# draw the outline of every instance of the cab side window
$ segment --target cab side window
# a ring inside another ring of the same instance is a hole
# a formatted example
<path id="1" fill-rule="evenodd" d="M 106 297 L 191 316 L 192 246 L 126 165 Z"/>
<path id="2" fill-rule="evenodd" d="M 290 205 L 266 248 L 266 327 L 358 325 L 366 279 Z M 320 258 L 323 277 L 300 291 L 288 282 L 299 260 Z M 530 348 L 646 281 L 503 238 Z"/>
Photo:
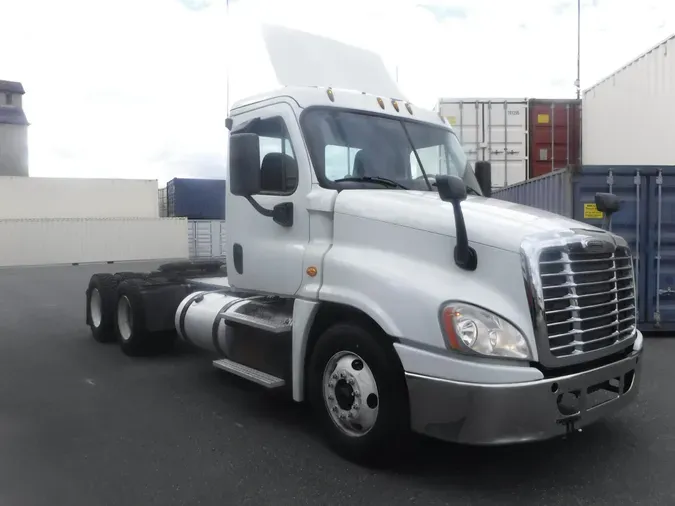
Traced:
<path id="1" fill-rule="evenodd" d="M 273 117 L 253 120 L 244 131 L 259 135 L 260 151 L 261 185 L 261 194 L 290 195 L 296 190 L 298 183 L 298 166 L 288 131 L 284 121 L 281 117 Z"/>

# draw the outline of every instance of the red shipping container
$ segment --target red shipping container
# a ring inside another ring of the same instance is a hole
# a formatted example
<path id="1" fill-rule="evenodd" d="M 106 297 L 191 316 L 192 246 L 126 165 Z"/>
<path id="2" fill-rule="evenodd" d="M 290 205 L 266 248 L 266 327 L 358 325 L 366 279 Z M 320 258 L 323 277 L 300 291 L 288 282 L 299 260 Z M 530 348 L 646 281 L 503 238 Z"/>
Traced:
<path id="1" fill-rule="evenodd" d="M 580 166 L 581 158 L 581 101 L 576 99 L 529 99 L 529 178 L 543 175 L 557 169 L 569 167 L 575 169 Z"/>

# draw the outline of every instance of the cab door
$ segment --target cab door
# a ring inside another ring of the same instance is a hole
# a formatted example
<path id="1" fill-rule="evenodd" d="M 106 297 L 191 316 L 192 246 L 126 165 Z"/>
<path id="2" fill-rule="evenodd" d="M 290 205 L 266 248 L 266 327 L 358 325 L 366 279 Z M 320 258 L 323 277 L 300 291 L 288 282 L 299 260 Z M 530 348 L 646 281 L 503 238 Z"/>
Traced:
<path id="1" fill-rule="evenodd" d="M 242 290 L 249 290 L 283 296 L 292 296 L 300 287 L 303 277 L 303 257 L 309 241 L 309 221 L 306 209 L 306 196 L 311 188 L 310 166 L 294 110 L 286 102 L 277 102 L 233 117 L 231 133 L 243 132 L 255 134 L 259 136 L 261 192 L 249 198 L 231 194 L 229 186 L 226 200 L 228 264 L 228 277 L 231 285 Z M 281 204 L 291 207 L 292 224 L 281 224 L 265 213 Z M 228 162 L 228 180 L 230 171 Z"/>

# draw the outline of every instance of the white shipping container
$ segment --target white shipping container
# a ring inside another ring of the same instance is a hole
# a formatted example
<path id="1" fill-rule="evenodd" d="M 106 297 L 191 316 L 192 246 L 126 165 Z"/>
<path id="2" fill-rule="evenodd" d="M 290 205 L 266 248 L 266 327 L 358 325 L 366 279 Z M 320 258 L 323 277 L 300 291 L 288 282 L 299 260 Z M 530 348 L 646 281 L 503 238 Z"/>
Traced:
<path id="1" fill-rule="evenodd" d="M 472 163 L 479 161 L 490 161 L 492 166 L 492 187 L 499 188 L 526 180 L 528 173 L 527 161 L 528 157 L 528 103 L 527 99 L 473 98 L 440 98 L 439 103 L 439 112 L 452 126 Z"/>
<path id="2" fill-rule="evenodd" d="M 672 139 L 675 132 L 675 34 L 634 60 L 583 93 L 582 138 L 582 161 L 584 165 L 675 165 L 675 144 Z"/>
<path id="3" fill-rule="evenodd" d="M 188 259 L 188 233 L 187 220 L 183 218 L 139 218 L 135 219 L 123 218 L 114 219 L 45 219 L 23 220 L 0 220 L 0 235 L 2 242 L 0 249 L 0 266 L 50 265 L 95 262 L 111 262 L 165 259 Z"/>
<path id="4" fill-rule="evenodd" d="M 201 258 L 226 258 L 226 220 L 190 220 L 188 223 L 188 242 L 190 258 L 200 259 Z"/>
<path id="5" fill-rule="evenodd" d="M 6 177 L 0 177 L 0 219 L 81 218 L 158 218 L 159 211 L 158 202 L 158 180 L 62 178 Z"/>

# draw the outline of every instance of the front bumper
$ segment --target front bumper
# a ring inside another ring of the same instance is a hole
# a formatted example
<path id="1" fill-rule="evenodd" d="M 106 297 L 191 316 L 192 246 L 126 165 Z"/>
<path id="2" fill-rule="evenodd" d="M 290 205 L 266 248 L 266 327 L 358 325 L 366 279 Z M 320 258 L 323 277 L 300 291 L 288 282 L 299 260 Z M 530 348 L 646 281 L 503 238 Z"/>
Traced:
<path id="1" fill-rule="evenodd" d="M 632 401 L 638 392 L 641 373 L 641 349 L 616 362 L 595 369 L 557 378 L 511 384 L 482 384 L 459 382 L 406 373 L 410 404 L 412 430 L 443 440 L 468 444 L 493 445 L 542 440 L 560 436 L 587 425 L 620 409 Z M 608 400 L 611 390 L 615 390 L 613 398 Z"/>

